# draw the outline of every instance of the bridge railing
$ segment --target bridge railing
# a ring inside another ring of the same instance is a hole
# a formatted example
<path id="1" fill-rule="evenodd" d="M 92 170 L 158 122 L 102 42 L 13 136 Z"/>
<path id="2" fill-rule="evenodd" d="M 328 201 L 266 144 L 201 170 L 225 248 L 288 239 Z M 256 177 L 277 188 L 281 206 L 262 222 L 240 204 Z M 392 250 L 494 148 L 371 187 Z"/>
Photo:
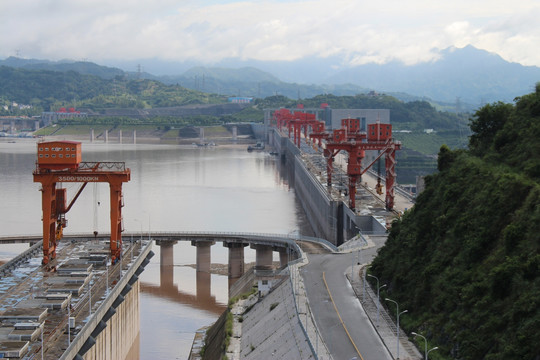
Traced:
<path id="1" fill-rule="evenodd" d="M 20 261 L 29 259 L 35 254 L 41 250 L 42 242 L 37 242 L 37 243 L 4 264 L 0 266 L 0 278 L 6 276 L 12 269 L 16 268 Z"/>
<path id="2" fill-rule="evenodd" d="M 128 237 L 151 237 L 155 238 L 164 237 L 206 237 L 229 238 L 235 238 L 255 240 L 268 240 L 287 243 L 290 241 L 304 241 L 318 243 L 328 248 L 333 251 L 338 251 L 337 247 L 325 239 L 295 234 L 263 233 L 242 232 L 198 231 L 157 231 L 147 232 L 123 232 L 123 240 L 128 242 Z M 31 242 L 43 239 L 41 235 L 33 235 L 17 235 L 0 237 L 0 243 L 5 242 Z M 94 238 L 94 234 L 86 233 L 64 233 L 64 239 L 74 239 L 81 238 L 83 239 Z M 98 238 L 109 237 L 110 233 L 102 233 L 97 236 Z"/>
<path id="3" fill-rule="evenodd" d="M 304 265 L 304 255 L 302 257 L 293 261 L 289 262 L 288 271 L 289 269 L 289 280 L 291 285 L 291 289 L 293 297 L 297 320 L 307 340 L 309 346 L 315 359 L 333 359 L 326 345 L 322 339 L 322 336 L 317 326 L 310 307 L 308 298 L 304 288 L 302 278 L 299 271 L 299 267 Z M 302 313 L 300 309 L 301 302 L 300 297 L 304 299 L 305 314 Z M 303 323 L 302 319 L 305 319 Z"/>

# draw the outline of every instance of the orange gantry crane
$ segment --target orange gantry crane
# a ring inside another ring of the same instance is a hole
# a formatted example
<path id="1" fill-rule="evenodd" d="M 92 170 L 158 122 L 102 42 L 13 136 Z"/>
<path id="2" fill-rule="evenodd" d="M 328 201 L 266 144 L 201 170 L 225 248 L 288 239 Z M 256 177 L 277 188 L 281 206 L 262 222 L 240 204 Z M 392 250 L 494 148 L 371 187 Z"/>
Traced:
<path id="1" fill-rule="evenodd" d="M 392 126 L 388 124 L 382 124 L 378 121 L 367 126 L 367 132 L 361 131 L 359 119 L 342 119 L 342 129 L 334 129 L 331 133 L 325 131 L 324 123 L 311 125 L 313 132 L 308 136 L 312 139 L 317 140 L 319 147 L 324 147 L 323 154 L 327 161 L 327 187 L 332 186 L 333 160 L 340 151 L 345 151 L 349 153 L 347 168 L 347 174 L 349 178 L 348 194 L 349 198 L 349 207 L 355 210 L 356 185 L 361 176 L 376 162 L 384 155 L 385 159 L 386 181 L 385 180 L 386 190 L 385 202 L 387 210 L 392 210 L 394 206 L 394 192 L 396 176 L 395 168 L 396 162 L 396 150 L 401 149 L 401 143 L 392 139 Z M 379 155 L 370 164 L 362 168 L 362 163 L 366 150 L 379 150 Z M 382 194 L 382 186 L 379 178 L 376 187 L 377 193 Z"/>
<path id="2" fill-rule="evenodd" d="M 388 210 L 392 210 L 394 206 L 394 200 L 395 196 L 394 192 L 396 176 L 395 168 L 396 162 L 396 150 L 401 149 L 401 143 L 392 139 L 392 126 L 389 124 L 382 124 L 378 121 L 373 124 L 369 124 L 367 133 L 360 131 L 359 119 L 342 119 L 342 128 L 333 131 L 333 136 L 328 136 L 325 146 L 325 155 L 327 159 L 327 169 L 328 185 L 331 186 L 332 163 L 335 156 L 342 150 L 349 153 L 347 169 L 347 174 L 349 178 L 349 188 L 348 192 L 349 200 L 349 207 L 355 211 L 356 186 L 358 181 L 364 173 L 385 154 L 386 186 L 385 206 Z M 362 169 L 362 162 L 365 156 L 366 150 L 379 150 L 379 155 L 369 164 Z M 379 177 L 377 185 L 377 192 L 382 193 L 382 187 Z"/>
<path id="3" fill-rule="evenodd" d="M 37 156 L 36 168 L 33 173 L 34 181 L 41 183 L 43 220 L 43 257 L 42 264 L 46 265 L 56 258 L 56 252 L 58 241 L 62 238 L 63 230 L 67 225 L 65 215 L 71 208 L 80 194 L 89 182 L 107 182 L 110 186 L 110 224 L 111 228 L 110 241 L 110 250 L 112 263 L 116 262 L 121 258 L 122 240 L 121 234 L 123 230 L 121 210 L 123 206 L 122 183 L 130 181 L 130 169 L 125 167 L 125 162 L 82 162 L 81 143 L 73 141 L 52 141 L 37 143 Z M 83 183 L 69 204 L 67 204 L 67 189 L 61 187 L 57 188 L 57 183 Z"/>

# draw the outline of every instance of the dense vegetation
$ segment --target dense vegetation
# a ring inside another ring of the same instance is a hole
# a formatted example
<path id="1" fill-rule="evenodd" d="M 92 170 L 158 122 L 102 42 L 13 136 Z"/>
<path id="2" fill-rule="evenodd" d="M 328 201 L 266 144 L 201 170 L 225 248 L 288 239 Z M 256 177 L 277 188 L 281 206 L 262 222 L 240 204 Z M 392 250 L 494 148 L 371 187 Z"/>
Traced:
<path id="1" fill-rule="evenodd" d="M 171 116 L 158 116 L 141 119 L 122 116 L 112 116 L 60 119 L 56 123 L 63 126 L 68 125 L 108 125 L 111 129 L 121 125 L 128 126 L 134 126 L 149 125 L 167 128 L 189 126 L 195 124 L 198 126 L 210 126 L 224 123 L 227 117 L 221 117 L 205 115 L 192 115 L 190 116 L 177 117 Z"/>
<path id="2" fill-rule="evenodd" d="M 199 92 L 187 89 L 177 85 L 165 85 L 155 80 L 131 80 L 122 76 L 117 76 L 113 79 L 105 79 L 92 75 L 84 75 L 74 71 L 62 72 L 46 70 L 29 70 L 0 66 L 0 105 L 12 102 L 23 104 L 32 105 L 32 109 L 27 111 L 30 115 L 38 115 L 43 111 L 55 111 L 61 107 L 70 107 L 83 108 L 95 111 L 106 108 L 147 108 L 179 106 L 193 104 L 222 103 L 227 100 L 223 97 Z M 12 113 L 0 108 L 0 115 L 7 115 Z"/>
<path id="3" fill-rule="evenodd" d="M 150 108 L 178 106 L 191 104 L 222 103 L 226 102 L 226 97 L 190 90 L 178 85 L 169 85 L 153 80 L 130 79 L 126 76 L 117 75 L 113 78 L 104 78 L 93 75 L 86 75 L 73 71 L 62 72 L 47 70 L 32 70 L 0 66 L 0 102 L 4 104 L 14 102 L 33 106 L 32 115 L 38 115 L 43 111 L 52 111 L 62 107 L 70 107 L 83 108 L 95 111 L 107 108 Z M 398 129 L 403 128 L 414 130 L 429 128 L 433 128 L 439 131 L 456 130 L 465 127 L 464 119 L 452 113 L 438 111 L 426 101 L 403 102 L 391 96 L 369 96 L 365 95 L 339 96 L 329 94 L 316 96 L 301 101 L 306 107 L 317 108 L 323 103 L 327 103 L 333 108 L 342 108 L 391 109 L 392 121 Z M 282 107 L 294 107 L 298 101 L 278 95 L 255 100 L 250 116 L 262 119 L 263 108 Z M 4 109 L 0 108 L 4 115 L 9 115 Z"/>
<path id="4" fill-rule="evenodd" d="M 380 297 L 389 297 L 399 302 L 401 309 L 408 309 L 408 313 L 401 316 L 400 321 L 407 332 L 413 331 L 427 336 L 430 347 L 438 346 L 440 350 L 430 353 L 430 358 L 483 359 L 539 359 L 540 353 L 540 179 L 540 83 L 534 93 L 517 98 L 515 104 L 496 103 L 487 105 L 478 110 L 471 122 L 470 150 L 451 150 L 445 146 L 441 147 L 438 160 L 439 173 L 426 177 L 426 190 L 418 197 L 416 205 L 393 224 L 386 244 L 379 252 L 370 269 L 388 288 Z"/>

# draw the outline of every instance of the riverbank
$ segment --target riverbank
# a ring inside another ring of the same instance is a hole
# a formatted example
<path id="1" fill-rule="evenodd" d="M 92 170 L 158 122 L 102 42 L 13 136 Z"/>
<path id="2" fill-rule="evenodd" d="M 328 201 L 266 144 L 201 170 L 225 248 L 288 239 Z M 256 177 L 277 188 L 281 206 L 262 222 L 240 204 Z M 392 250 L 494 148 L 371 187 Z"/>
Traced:
<path id="1" fill-rule="evenodd" d="M 179 128 L 146 124 L 140 125 L 118 125 L 97 124 L 93 125 L 81 124 L 60 125 L 54 124 L 31 133 L 34 137 L 58 139 L 66 139 L 82 141 L 131 144 L 135 143 L 154 144 L 206 145 L 217 144 L 243 144 L 250 145 L 256 143 L 256 124 L 244 123 L 240 124 L 231 124 L 208 126 L 186 126 Z"/>

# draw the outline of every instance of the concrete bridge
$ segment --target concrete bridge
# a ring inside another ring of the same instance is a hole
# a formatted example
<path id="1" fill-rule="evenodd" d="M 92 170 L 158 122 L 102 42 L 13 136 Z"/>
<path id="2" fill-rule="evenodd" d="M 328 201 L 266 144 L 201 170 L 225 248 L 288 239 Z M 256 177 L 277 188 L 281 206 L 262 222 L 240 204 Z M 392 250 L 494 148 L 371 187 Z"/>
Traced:
<path id="1" fill-rule="evenodd" d="M 100 298 L 105 291 L 107 294 L 99 308 L 90 309 L 92 316 L 85 320 L 79 320 L 83 325 L 72 340 L 67 342 L 69 346 L 62 355 L 54 355 L 64 359 L 93 357 L 104 358 L 112 354 L 120 355 L 129 349 L 130 337 L 136 333 L 116 333 L 118 321 L 137 322 L 139 288 L 154 292 L 170 300 L 197 303 L 202 309 L 216 313 L 222 311 L 210 295 L 210 247 L 217 242 L 222 242 L 229 250 L 229 280 L 238 280 L 244 273 L 244 247 L 249 246 L 256 250 L 256 263 L 250 280 L 246 282 L 246 286 L 252 287 L 253 281 L 263 278 L 267 280 L 269 291 L 274 277 L 273 251 L 279 252 L 280 266 L 285 267 L 290 261 L 299 257 L 301 253 L 297 240 L 323 244 L 330 249 L 334 246 L 321 239 L 290 235 L 222 232 L 163 232 L 154 234 L 124 233 L 124 250 L 121 262 L 113 266 L 95 265 L 90 275 L 95 278 L 91 285 L 81 287 L 73 301 L 77 303 L 73 311 L 93 307 L 92 298 Z M 179 241 L 188 241 L 198 249 L 196 263 L 198 288 L 195 296 L 184 293 L 173 286 L 173 246 Z M 27 243 L 32 244 L 29 249 L 0 267 L 0 278 L 10 279 L 18 270 L 27 267 L 31 258 L 39 255 L 41 236 L 10 236 L 0 238 L 0 243 Z M 66 261 L 59 255 L 59 270 L 75 258 L 77 253 L 83 253 L 92 258 L 91 250 L 81 250 L 82 246 L 99 247 L 104 245 L 109 238 L 107 233 L 96 237 L 91 234 L 73 234 L 64 236 L 62 241 L 69 250 L 71 260 Z M 158 288 L 140 283 L 138 276 L 149 261 L 150 248 L 153 240 L 161 249 L 161 286 Z M 113 348 L 107 343 L 116 336 L 126 337 L 121 350 Z M 63 314 L 58 325 L 47 325 L 59 329 L 64 328 L 69 314 Z M 32 341 L 26 347 L 32 352 L 39 351 L 39 341 Z M 62 342 L 66 342 L 65 334 L 58 333 L 56 337 Z M 58 347 L 52 345 L 54 341 L 48 340 L 49 345 L 45 352 Z M 23 354 L 25 347 L 21 342 L 16 352 Z M 66 311 L 67 301 L 63 301 L 61 313 Z M 54 330 L 45 330 L 49 339 Z M 127 314 L 127 317 L 119 318 L 120 314 Z M 112 288 L 108 286 L 114 282 L 116 285 Z M 40 272 L 39 265 L 34 271 Z"/>
<path id="2" fill-rule="evenodd" d="M 2 127 L 2 130 L 7 130 L 7 133 L 11 134 L 15 134 L 15 132 L 24 129 L 35 131 L 39 129 L 39 118 L 21 117 L 0 117 L 0 123 Z"/>
<path id="3" fill-rule="evenodd" d="M 129 242 L 129 239 L 136 239 L 140 238 L 155 240 L 157 245 L 161 247 L 161 255 L 160 262 L 163 269 L 174 266 L 172 247 L 179 241 L 189 241 L 196 249 L 196 269 L 198 273 L 210 273 L 211 255 L 211 246 L 218 242 L 222 242 L 223 246 L 229 248 L 229 279 L 231 285 L 244 274 L 244 247 L 249 246 L 256 251 L 256 258 L 255 271 L 261 272 L 273 270 L 273 251 L 279 252 L 280 267 L 285 267 L 289 261 L 299 258 L 300 250 L 297 241 L 316 243 L 332 251 L 338 250 L 334 245 L 323 239 L 298 235 L 262 233 L 232 232 L 156 232 L 144 234 L 140 233 L 124 233 L 124 242 Z M 17 235 L 13 236 L 0 237 L 0 244 L 27 243 L 34 244 L 42 240 L 42 235 Z M 109 234 L 103 233 L 96 237 L 89 234 L 67 234 L 63 237 L 63 241 L 79 241 L 106 240 L 110 238 Z M 162 270 L 163 278 L 168 277 Z M 2 271 L 4 266 L 0 266 L 0 274 Z"/>

